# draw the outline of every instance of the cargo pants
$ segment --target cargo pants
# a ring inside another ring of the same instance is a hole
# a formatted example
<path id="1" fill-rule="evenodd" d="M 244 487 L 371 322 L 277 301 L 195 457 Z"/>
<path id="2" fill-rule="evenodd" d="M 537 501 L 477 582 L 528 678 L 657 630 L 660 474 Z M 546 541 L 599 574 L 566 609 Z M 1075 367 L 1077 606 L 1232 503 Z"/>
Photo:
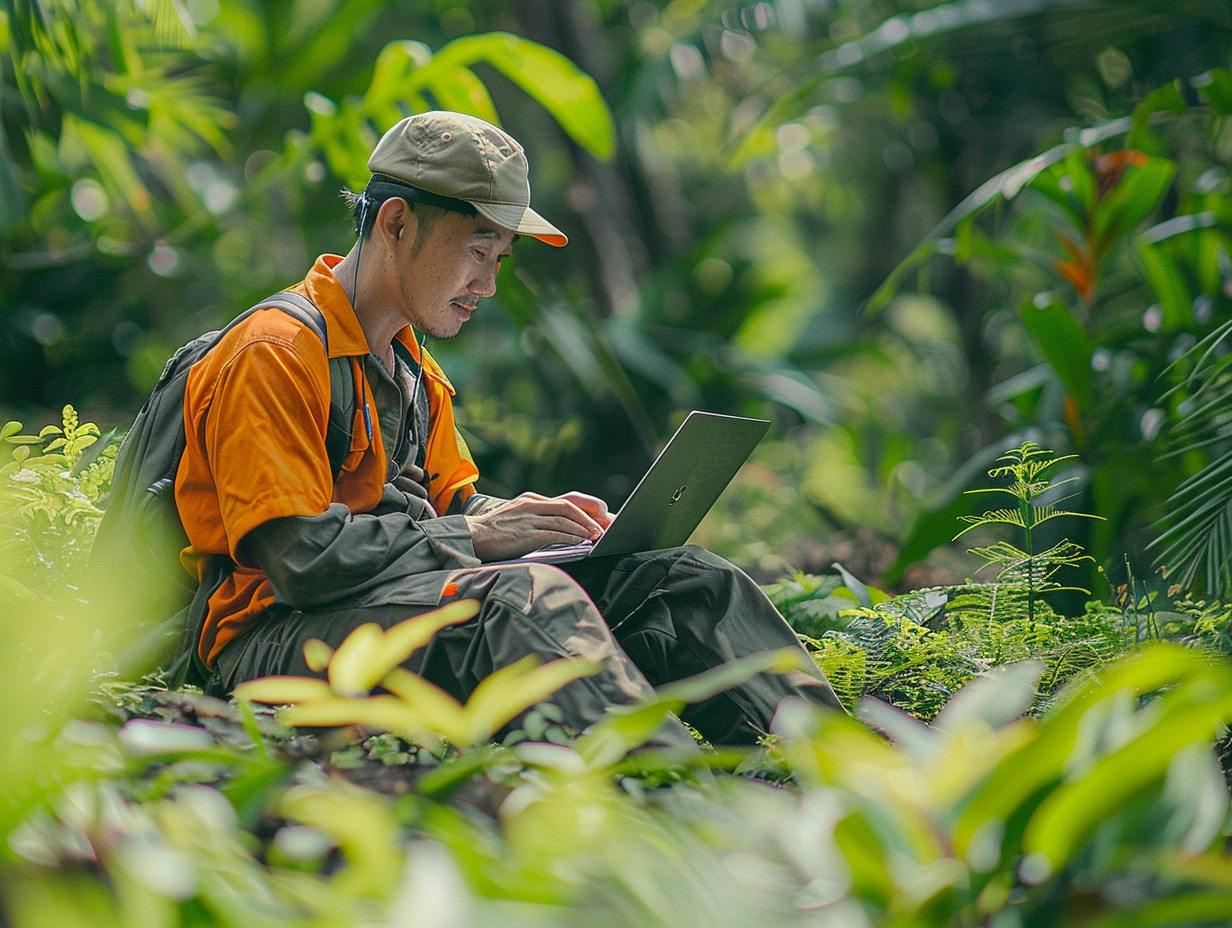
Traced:
<path id="1" fill-rule="evenodd" d="M 579 732 L 603 717 L 607 710 L 649 697 L 654 688 L 753 653 L 800 645 L 795 633 L 748 575 L 703 548 L 689 546 L 612 558 L 588 559 L 559 566 L 515 563 L 421 574 L 408 587 L 404 604 L 386 589 L 378 606 L 360 601 L 306 611 L 274 610 L 224 649 L 218 660 L 222 688 L 228 691 L 243 680 L 274 674 L 316 675 L 303 661 L 303 643 L 316 637 L 335 647 L 358 625 L 370 621 L 386 627 L 454 600 L 476 599 L 481 607 L 473 620 L 440 630 L 426 647 L 412 655 L 405 665 L 462 701 L 491 673 L 532 653 L 545 660 L 577 655 L 601 662 L 599 673 L 570 683 L 551 697 L 568 727 Z M 680 717 L 715 745 L 751 745 L 768 729 L 779 703 L 790 696 L 838 709 L 840 704 L 821 672 L 807 660 L 805 670 L 763 674 L 682 712 Z M 659 743 L 694 744 L 686 728 L 673 718 L 660 732 Z"/>

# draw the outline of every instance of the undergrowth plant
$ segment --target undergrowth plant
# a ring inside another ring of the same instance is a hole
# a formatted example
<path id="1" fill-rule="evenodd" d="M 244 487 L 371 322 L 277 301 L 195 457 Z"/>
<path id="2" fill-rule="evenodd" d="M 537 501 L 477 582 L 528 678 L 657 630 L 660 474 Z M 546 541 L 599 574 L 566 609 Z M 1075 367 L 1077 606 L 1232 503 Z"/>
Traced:
<path id="1" fill-rule="evenodd" d="M 969 489 L 968 494 L 996 494 L 1012 500 L 1007 507 L 987 510 L 977 515 L 961 515 L 959 520 L 968 524 L 953 540 L 973 530 L 1001 525 L 1020 529 L 1023 536 L 1023 548 L 1006 539 L 968 550 L 985 561 L 985 565 L 998 567 L 997 579 L 989 591 L 993 597 L 1002 591 L 1012 596 L 1019 591 L 1025 596 L 1026 619 L 1033 624 L 1041 595 L 1045 593 L 1077 589 L 1065 586 L 1053 579 L 1059 571 L 1093 560 L 1078 545 L 1066 539 L 1043 551 L 1037 551 L 1037 530 L 1046 523 L 1064 516 L 1098 519 L 1103 517 L 1059 508 L 1058 489 L 1078 479 L 1072 476 L 1058 480 L 1049 475 L 1056 466 L 1073 459 L 1073 455 L 1056 458 L 1053 452 L 1040 448 L 1035 442 L 1026 442 L 1018 448 L 1009 450 L 997 460 L 1001 463 L 988 471 L 990 478 L 1008 480 L 1007 486 Z"/>
<path id="2" fill-rule="evenodd" d="M 88 928 L 102 924 L 351 928 L 446 923 L 457 928 L 669 925 L 673 928 L 813 928 L 1087 924 L 1105 927 L 1171 924 L 1167 911 L 1203 911 L 1202 924 L 1223 924 L 1232 914 L 1231 864 L 1221 845 L 1229 798 L 1209 745 L 1215 731 L 1232 717 L 1232 668 L 1172 645 L 1156 645 L 1079 683 L 1041 720 L 1022 718 L 1041 668 L 1028 660 L 985 674 L 951 700 L 928 728 L 885 703 L 863 700 L 858 719 L 799 703 L 779 715 L 772 745 L 745 760 L 745 770 L 763 777 L 788 769 L 793 782 L 777 790 L 741 777 L 668 779 L 663 760 L 643 754 L 635 767 L 621 751 L 599 757 L 583 743 L 480 743 L 443 753 L 349 724 L 312 733 L 285 727 L 264 710 L 149 687 L 111 690 L 106 717 L 73 723 L 57 736 L 63 751 L 51 772 L 72 786 L 50 788 L 46 802 L 6 836 L 10 857 L 0 862 L 0 892 L 13 928 Z"/>
<path id="3" fill-rule="evenodd" d="M 967 525 L 956 538 L 976 529 L 987 531 L 1007 526 L 1020 531 L 1021 537 L 972 548 L 971 552 L 999 571 L 993 580 L 917 590 L 894 597 L 858 595 L 845 571 L 831 577 L 796 577 L 767 587 L 767 592 L 804 639 L 845 706 L 853 709 L 864 696 L 877 697 L 921 720 L 931 721 L 963 686 L 991 668 L 1029 658 L 1042 664 L 1032 712 L 1045 711 L 1065 685 L 1136 649 L 1144 641 L 1163 638 L 1212 651 L 1228 651 L 1226 608 L 1184 598 L 1166 607 L 1152 591 L 1139 594 L 1131 576 L 1113 603 L 1090 601 L 1078 615 L 1059 614 L 1048 602 L 1049 594 L 1075 589 L 1059 580 L 1060 572 L 1088 559 L 1079 546 L 1065 539 L 1039 551 L 1040 526 L 1062 517 L 1099 518 L 1063 508 L 1058 494 L 1075 478 L 1054 478 L 1055 469 L 1069 460 L 1029 442 L 1004 454 L 988 476 L 1007 485 L 972 491 L 1008 496 L 1011 505 L 963 518 Z"/>
<path id="4" fill-rule="evenodd" d="M 10 421 L 0 427 L 0 562 L 10 565 L 10 571 L 0 581 L 24 596 L 48 597 L 61 592 L 65 583 L 71 586 L 88 555 L 101 510 L 98 504 L 109 489 L 117 444 L 103 437 L 94 422 L 81 422 L 73 405 L 64 406 L 60 425 L 48 425 L 35 434 L 24 433 L 22 422 Z"/>
<path id="5" fill-rule="evenodd" d="M 1079 617 L 1056 616 L 1041 602 L 1034 622 L 990 606 L 987 585 L 971 584 L 888 598 L 841 571 L 835 578 L 795 578 L 768 588 L 790 619 L 808 623 L 817 654 L 856 717 L 801 704 L 785 707 L 762 749 L 671 756 L 644 749 L 668 712 L 792 661 L 775 653 L 739 661 L 660 689 L 653 699 L 611 715 L 583 734 L 564 732 L 544 706 L 521 712 L 587 667 L 570 662 L 518 667 L 484 683 L 464 706 L 432 690 L 398 666 L 434 629 L 469 615 L 463 603 L 389 630 L 367 629 L 333 649 L 314 644 L 305 659 L 321 677 L 254 680 L 231 702 L 112 675 L 82 686 L 99 667 L 85 627 L 57 617 L 49 598 L 17 599 L 0 583 L 0 742 L 7 760 L 0 772 L 0 921 L 13 928 L 95 928 L 112 925 L 199 928 L 370 928 L 377 925 L 448 924 L 454 928 L 643 928 L 820 928 L 928 926 L 1227 924 L 1232 917 L 1232 862 L 1222 848 L 1229 798 L 1211 746 L 1232 715 L 1232 666 L 1208 653 L 1228 647 L 1229 610 L 1216 602 L 1165 603 L 1132 590 L 1116 605 L 1093 604 Z M 43 474 L 64 484 L 42 486 L 49 524 L 80 507 L 90 463 L 68 461 L 79 425 L 66 418 L 64 429 L 34 442 L 6 474 Z M 12 545 L 0 553 L 0 574 L 25 579 L 30 559 L 11 567 Z M 50 659 L 37 667 L 16 644 L 24 640 Z"/>

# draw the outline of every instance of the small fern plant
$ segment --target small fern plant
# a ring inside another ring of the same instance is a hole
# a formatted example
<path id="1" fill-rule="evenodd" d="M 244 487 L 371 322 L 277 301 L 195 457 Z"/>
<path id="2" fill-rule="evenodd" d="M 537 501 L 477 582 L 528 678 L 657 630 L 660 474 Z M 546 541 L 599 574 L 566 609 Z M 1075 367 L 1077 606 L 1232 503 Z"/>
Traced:
<path id="1" fill-rule="evenodd" d="M 968 525 L 955 536 L 954 541 L 976 528 L 1004 525 L 1020 529 L 1025 539 L 1022 549 L 1007 540 L 968 550 L 985 561 L 984 567 L 998 566 L 997 584 L 1025 592 L 1028 623 L 1034 623 L 1037 604 L 1043 593 L 1079 589 L 1064 586 L 1054 578 L 1059 571 L 1091 559 L 1078 544 L 1064 539 L 1043 552 L 1036 552 L 1036 530 L 1044 523 L 1063 516 L 1099 519 L 1103 517 L 1059 508 L 1065 497 L 1058 498 L 1057 489 L 1077 479 L 1073 477 L 1057 480 L 1049 475 L 1057 466 L 1076 457 L 1072 455 L 1060 457 L 1030 441 L 998 457 L 998 464 L 987 472 L 993 480 L 1008 480 L 1008 485 L 968 490 L 972 494 L 999 494 L 1013 501 L 1006 507 L 958 517 Z"/>

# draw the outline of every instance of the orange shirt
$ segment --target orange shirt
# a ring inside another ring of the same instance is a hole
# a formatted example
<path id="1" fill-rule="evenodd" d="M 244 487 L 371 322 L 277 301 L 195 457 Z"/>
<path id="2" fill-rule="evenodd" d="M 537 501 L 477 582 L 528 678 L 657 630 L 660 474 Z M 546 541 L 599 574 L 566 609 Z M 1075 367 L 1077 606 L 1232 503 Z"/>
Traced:
<path id="1" fill-rule="evenodd" d="M 271 518 L 320 515 L 332 503 L 342 503 L 354 514 L 370 512 L 380 501 L 389 466 L 376 407 L 371 406 L 371 442 L 364 414 L 364 398 L 372 395 L 361 362 L 370 350 L 353 308 L 331 270 L 342 257 L 330 255 L 319 258 L 305 280 L 293 288 L 314 303 L 326 318 L 329 354 L 313 331 L 276 307 L 258 312 L 231 331 L 192 369 L 187 382 L 184 413 L 187 444 L 176 478 L 176 503 L 191 545 L 182 555 L 186 566 L 204 573 L 203 555 L 228 555 L 238 566 L 211 598 L 198 651 L 208 667 L 221 649 L 276 600 L 269 581 L 259 568 L 238 562 L 236 548 L 248 532 Z M 430 412 L 425 461 L 429 499 L 437 513 L 473 495 L 478 472 L 455 428 L 452 405 L 454 390 L 436 362 L 420 348 L 408 326 L 396 336 L 421 365 Z M 350 449 L 335 484 L 325 445 L 330 399 L 329 358 L 350 357 L 357 393 Z"/>

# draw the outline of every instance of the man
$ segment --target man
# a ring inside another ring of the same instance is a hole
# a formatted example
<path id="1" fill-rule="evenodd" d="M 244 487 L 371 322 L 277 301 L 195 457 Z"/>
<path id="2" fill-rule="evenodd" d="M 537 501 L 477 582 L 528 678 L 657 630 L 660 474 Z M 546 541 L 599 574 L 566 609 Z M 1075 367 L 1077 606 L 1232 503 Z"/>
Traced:
<path id="1" fill-rule="evenodd" d="M 709 552 L 691 547 L 566 566 L 501 563 L 544 545 L 597 538 L 612 519 L 603 501 L 582 493 L 497 500 L 476 493 L 477 470 L 455 428 L 449 381 L 423 346 L 422 338 L 452 339 L 495 288 L 498 270 L 518 234 L 562 247 L 566 236 L 531 209 L 526 157 L 517 141 L 480 119 L 452 113 L 428 113 L 403 120 L 380 140 L 368 163 L 374 177 L 362 195 L 351 198 L 359 240 L 345 257 L 322 256 L 296 290 L 320 308 L 328 327 L 328 356 L 320 338 L 292 316 L 272 309 L 258 312 L 228 333 L 189 375 L 185 405 L 187 447 L 175 481 L 176 500 L 203 583 L 214 585 L 197 653 L 225 690 L 259 675 L 309 673 L 302 655 L 304 641 L 317 637 L 335 646 L 357 625 L 373 621 L 385 627 L 458 598 L 482 604 L 475 620 L 442 630 L 407 665 L 462 700 L 491 672 L 531 653 L 547 659 L 576 654 L 602 661 L 602 671 L 563 688 L 555 698 L 569 726 L 581 731 L 609 709 L 650 695 L 653 687 L 741 656 L 799 642 L 750 578 Z M 753 743 L 787 695 L 838 706 L 821 674 L 764 675 L 683 714 L 714 743 Z M 326 452 L 331 363 L 348 365 L 356 389 L 350 449 L 335 480 Z"/>

